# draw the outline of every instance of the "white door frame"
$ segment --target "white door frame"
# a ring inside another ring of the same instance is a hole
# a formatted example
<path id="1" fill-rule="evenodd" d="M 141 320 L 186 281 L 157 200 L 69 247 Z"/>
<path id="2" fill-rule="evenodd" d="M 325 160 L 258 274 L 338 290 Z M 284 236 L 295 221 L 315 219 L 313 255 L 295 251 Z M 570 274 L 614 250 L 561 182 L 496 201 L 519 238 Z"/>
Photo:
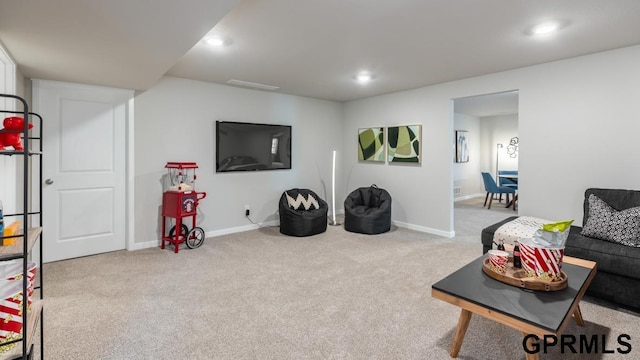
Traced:
<path id="1" fill-rule="evenodd" d="M 11 94 L 16 95 L 16 84 L 17 80 L 16 67 L 15 63 L 7 51 L 6 51 L 3 46 L 0 42 L 0 93 Z M 5 109 L 10 105 L 3 104 L 1 108 Z"/>
<path id="2" fill-rule="evenodd" d="M 17 189 L 17 177 L 16 156 L 4 157 L 0 161 L 0 199 L 3 199 L 4 213 L 14 212 L 18 211 L 17 206 L 20 195 Z M 16 65 L 10 55 L 5 49 L 0 41 L 0 93 L 16 95 L 17 91 L 16 84 L 17 80 Z M 7 98 L 0 98 L 0 108 L 4 110 L 15 110 L 15 100 Z M 3 119 L 10 114 L 0 113 L 0 119 Z"/>
<path id="3" fill-rule="evenodd" d="M 130 98 L 128 107 L 129 111 L 127 115 L 125 141 L 127 145 L 125 150 L 126 166 L 126 184 L 125 186 L 126 196 L 125 235 L 126 233 L 125 248 L 130 251 L 136 250 L 134 238 L 135 232 L 135 181 L 134 152 L 135 148 L 134 141 L 135 137 L 134 130 L 134 106 L 135 92 L 131 98 Z"/>

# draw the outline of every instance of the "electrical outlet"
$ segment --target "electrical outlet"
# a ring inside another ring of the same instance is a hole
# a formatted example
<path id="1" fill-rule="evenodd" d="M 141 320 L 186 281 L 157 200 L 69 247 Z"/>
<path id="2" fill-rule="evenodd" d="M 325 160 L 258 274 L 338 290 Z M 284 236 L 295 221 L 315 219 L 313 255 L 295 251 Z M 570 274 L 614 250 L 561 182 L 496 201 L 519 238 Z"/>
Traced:
<path id="1" fill-rule="evenodd" d="M 250 216 L 250 205 L 245 205 L 245 216 Z"/>

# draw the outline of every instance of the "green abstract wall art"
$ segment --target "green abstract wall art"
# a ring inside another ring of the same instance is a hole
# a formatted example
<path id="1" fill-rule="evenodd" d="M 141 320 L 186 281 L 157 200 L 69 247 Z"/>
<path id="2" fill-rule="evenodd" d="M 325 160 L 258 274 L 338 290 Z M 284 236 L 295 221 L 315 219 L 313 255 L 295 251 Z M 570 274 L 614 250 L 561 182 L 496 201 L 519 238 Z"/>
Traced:
<path id="1" fill-rule="evenodd" d="M 376 127 L 374 128 L 364 128 L 358 130 L 358 160 L 360 161 L 385 162 L 384 127 Z"/>
<path id="2" fill-rule="evenodd" d="M 389 163 L 408 163 L 421 164 L 421 143 L 421 125 L 409 125 L 405 126 L 388 127 L 388 146 L 387 155 Z"/>

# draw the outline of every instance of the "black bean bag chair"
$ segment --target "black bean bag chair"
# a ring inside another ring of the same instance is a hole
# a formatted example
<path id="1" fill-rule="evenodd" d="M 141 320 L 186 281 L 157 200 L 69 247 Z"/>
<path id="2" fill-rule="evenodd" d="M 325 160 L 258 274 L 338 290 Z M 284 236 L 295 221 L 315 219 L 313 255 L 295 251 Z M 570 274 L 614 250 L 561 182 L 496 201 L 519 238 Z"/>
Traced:
<path id="1" fill-rule="evenodd" d="M 301 189 L 295 188 L 283 192 L 279 204 L 280 232 L 286 235 L 302 237 L 318 234 L 326 231 L 327 223 L 328 204 L 314 192 L 308 189 Z"/>
<path id="2" fill-rule="evenodd" d="M 348 195 L 344 202 L 345 220 L 344 226 L 347 231 L 366 234 L 379 234 L 389 231 L 391 226 L 391 196 L 386 190 L 379 188 L 375 185 L 368 187 L 362 187 L 355 190 Z"/>

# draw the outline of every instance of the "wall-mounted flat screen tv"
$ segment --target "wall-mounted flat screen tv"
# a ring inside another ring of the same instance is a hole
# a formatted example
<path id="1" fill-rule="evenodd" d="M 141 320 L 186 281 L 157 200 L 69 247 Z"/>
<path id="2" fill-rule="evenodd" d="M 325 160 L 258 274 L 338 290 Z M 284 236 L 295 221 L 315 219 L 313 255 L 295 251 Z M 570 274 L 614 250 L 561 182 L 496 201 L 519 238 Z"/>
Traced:
<path id="1" fill-rule="evenodd" d="M 285 125 L 264 124 L 224 121 L 216 121 L 216 172 L 247 171 L 252 171 L 286 169 L 291 169 L 291 126 Z"/>

